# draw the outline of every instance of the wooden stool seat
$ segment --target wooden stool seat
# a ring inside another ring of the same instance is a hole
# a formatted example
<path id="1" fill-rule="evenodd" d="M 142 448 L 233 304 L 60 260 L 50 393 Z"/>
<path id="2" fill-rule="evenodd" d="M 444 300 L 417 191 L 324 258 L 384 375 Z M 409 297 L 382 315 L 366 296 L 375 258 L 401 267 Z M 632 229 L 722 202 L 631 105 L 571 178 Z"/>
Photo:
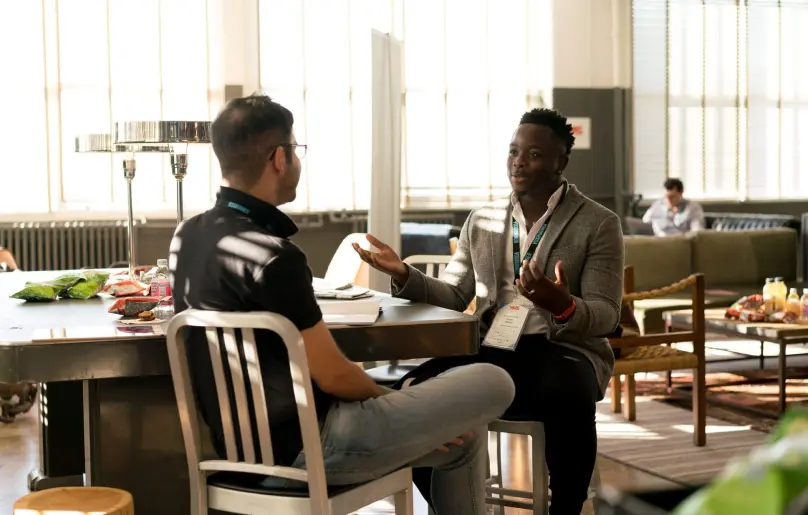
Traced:
<path id="1" fill-rule="evenodd" d="M 132 495 L 125 491 L 111 488 L 97 487 L 62 487 L 32 493 L 22 497 L 14 503 L 13 515 L 45 515 L 53 513 L 63 513 L 73 515 L 134 515 L 134 505 Z"/>

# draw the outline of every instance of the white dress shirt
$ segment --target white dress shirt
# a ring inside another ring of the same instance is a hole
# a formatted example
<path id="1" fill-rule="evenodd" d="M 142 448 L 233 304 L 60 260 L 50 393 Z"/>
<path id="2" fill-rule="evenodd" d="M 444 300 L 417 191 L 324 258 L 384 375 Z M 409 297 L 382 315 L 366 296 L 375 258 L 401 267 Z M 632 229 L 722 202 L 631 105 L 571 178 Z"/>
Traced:
<path id="1" fill-rule="evenodd" d="M 534 223 L 529 232 L 527 230 L 527 224 L 518 199 L 515 193 L 510 197 L 513 206 L 512 217 L 517 221 L 519 229 L 519 247 L 521 255 L 520 264 L 523 260 L 529 246 L 542 226 L 558 205 L 563 193 L 563 185 L 552 194 L 547 205 L 547 211 Z M 498 305 L 508 304 L 517 297 L 521 297 L 518 293 L 514 284 L 515 274 L 513 259 L 513 232 L 512 223 L 506 223 L 506 238 L 504 268 L 500 281 L 497 297 Z M 531 307 L 528 315 L 522 334 L 547 334 L 549 327 L 547 322 L 529 300 L 522 298 L 521 303 Z M 543 237 L 532 257 L 534 260 L 544 241 Z"/>
<path id="2" fill-rule="evenodd" d="M 643 221 L 652 225 L 654 232 L 656 236 L 663 236 L 685 234 L 689 232 L 701 230 L 706 227 L 704 213 L 702 207 L 697 203 L 686 199 L 682 200 L 677 211 L 673 211 L 667 204 L 665 199 L 657 199 L 644 214 Z"/>

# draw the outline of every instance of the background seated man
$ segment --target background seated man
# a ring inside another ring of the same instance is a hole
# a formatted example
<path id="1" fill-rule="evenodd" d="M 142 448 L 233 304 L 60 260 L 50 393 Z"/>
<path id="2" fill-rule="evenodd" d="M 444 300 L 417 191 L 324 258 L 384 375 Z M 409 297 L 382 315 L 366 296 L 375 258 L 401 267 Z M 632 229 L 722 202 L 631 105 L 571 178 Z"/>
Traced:
<path id="1" fill-rule="evenodd" d="M 507 173 L 514 193 L 503 203 L 474 210 L 464 224 L 456 252 L 441 279 L 434 279 L 403 263 L 391 248 L 371 236 L 367 237 L 379 252 L 368 252 L 354 245 L 364 261 L 393 277 L 392 292 L 397 296 L 461 311 L 476 297 L 476 314 L 481 317 L 485 337 L 479 355 L 459 358 L 438 358 L 427 362 L 410 374 L 415 383 L 457 365 L 482 362 L 496 364 L 509 372 L 516 385 L 516 397 L 504 418 L 543 421 L 545 429 L 547 463 L 550 475 L 552 495 L 551 514 L 579 514 L 585 501 L 596 458 L 595 403 L 602 398 L 613 370 L 614 357 L 606 336 L 618 326 L 621 306 L 624 250 L 620 220 L 615 214 L 582 194 L 562 177 L 574 142 L 571 126 L 563 116 L 553 110 L 534 109 L 523 116 L 507 151 Z M 428 475 L 419 470 L 416 482 L 421 490 L 429 489 Z"/>
<path id="2" fill-rule="evenodd" d="M 669 178 L 663 183 L 666 191 L 664 198 L 657 199 L 644 214 L 643 221 L 652 225 L 655 236 L 664 236 L 682 234 L 706 228 L 704 213 L 702 207 L 696 202 L 684 199 L 683 194 L 684 187 L 681 180 L 674 178 Z"/>
<path id="3" fill-rule="evenodd" d="M 303 336 L 323 442 L 327 483 L 337 485 L 364 483 L 408 465 L 434 467 L 434 504 L 438 515 L 485 514 L 485 466 L 488 423 L 503 413 L 514 397 L 514 384 L 503 369 L 484 364 L 453 370 L 410 390 L 386 394 L 370 377 L 342 354 L 325 324 L 315 297 L 305 254 L 288 239 L 298 230 L 293 221 L 276 207 L 294 200 L 306 147 L 295 140 L 292 113 L 264 95 L 230 101 L 212 125 L 212 147 L 221 167 L 223 182 L 215 207 L 180 224 L 171 246 L 175 308 L 179 312 L 188 308 L 225 311 L 271 311 L 291 319 Z M 258 354 L 265 388 L 275 460 L 279 465 L 306 467 L 286 348 L 276 335 L 256 333 Z M 189 333 L 189 359 L 201 412 L 210 427 L 219 453 L 224 457 L 222 421 L 204 332 Z M 268 485 L 284 484 L 284 480 L 269 478 Z"/>

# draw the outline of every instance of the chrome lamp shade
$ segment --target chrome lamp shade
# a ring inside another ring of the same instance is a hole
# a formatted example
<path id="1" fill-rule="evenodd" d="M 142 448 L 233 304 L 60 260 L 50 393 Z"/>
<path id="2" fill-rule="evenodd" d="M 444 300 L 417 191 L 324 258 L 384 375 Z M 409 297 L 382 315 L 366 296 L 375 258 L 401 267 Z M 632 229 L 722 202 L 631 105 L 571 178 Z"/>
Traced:
<path id="1" fill-rule="evenodd" d="M 166 153 L 170 155 L 172 172 L 177 184 L 177 224 L 184 219 L 183 200 L 183 180 L 187 173 L 188 159 L 187 144 L 210 144 L 211 122 L 207 121 L 135 121 L 133 122 L 116 122 L 114 135 L 106 134 L 92 134 L 80 135 L 75 138 L 75 151 L 81 153 L 104 153 L 117 152 L 134 154 L 141 153 Z M 132 182 L 135 176 L 136 163 L 133 155 L 123 160 L 124 176 L 127 182 L 129 254 L 129 274 L 131 279 L 135 279 L 135 251 Z"/>
<path id="2" fill-rule="evenodd" d="M 152 143 L 163 144 L 173 144 L 177 143 L 190 144 L 205 144 L 211 142 L 211 122 L 207 121 L 135 121 L 131 122 L 115 122 L 115 144 L 148 144 Z"/>

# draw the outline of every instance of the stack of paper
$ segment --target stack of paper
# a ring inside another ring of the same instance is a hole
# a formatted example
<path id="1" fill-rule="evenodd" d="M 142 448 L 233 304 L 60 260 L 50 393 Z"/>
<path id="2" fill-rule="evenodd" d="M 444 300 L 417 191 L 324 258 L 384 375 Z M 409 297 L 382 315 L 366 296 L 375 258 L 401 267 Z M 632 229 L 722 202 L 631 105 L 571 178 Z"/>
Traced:
<path id="1" fill-rule="evenodd" d="M 356 300 L 327 300 L 329 299 L 317 300 L 323 315 L 323 319 L 327 325 L 371 325 L 375 323 L 379 315 L 380 311 L 381 299 L 377 297 Z"/>
<path id="2" fill-rule="evenodd" d="M 349 300 L 366 298 L 373 296 L 373 292 L 365 288 L 357 287 L 351 284 L 340 285 L 336 285 L 319 278 L 313 278 L 313 285 L 315 297 L 319 299 L 334 299 Z"/>

